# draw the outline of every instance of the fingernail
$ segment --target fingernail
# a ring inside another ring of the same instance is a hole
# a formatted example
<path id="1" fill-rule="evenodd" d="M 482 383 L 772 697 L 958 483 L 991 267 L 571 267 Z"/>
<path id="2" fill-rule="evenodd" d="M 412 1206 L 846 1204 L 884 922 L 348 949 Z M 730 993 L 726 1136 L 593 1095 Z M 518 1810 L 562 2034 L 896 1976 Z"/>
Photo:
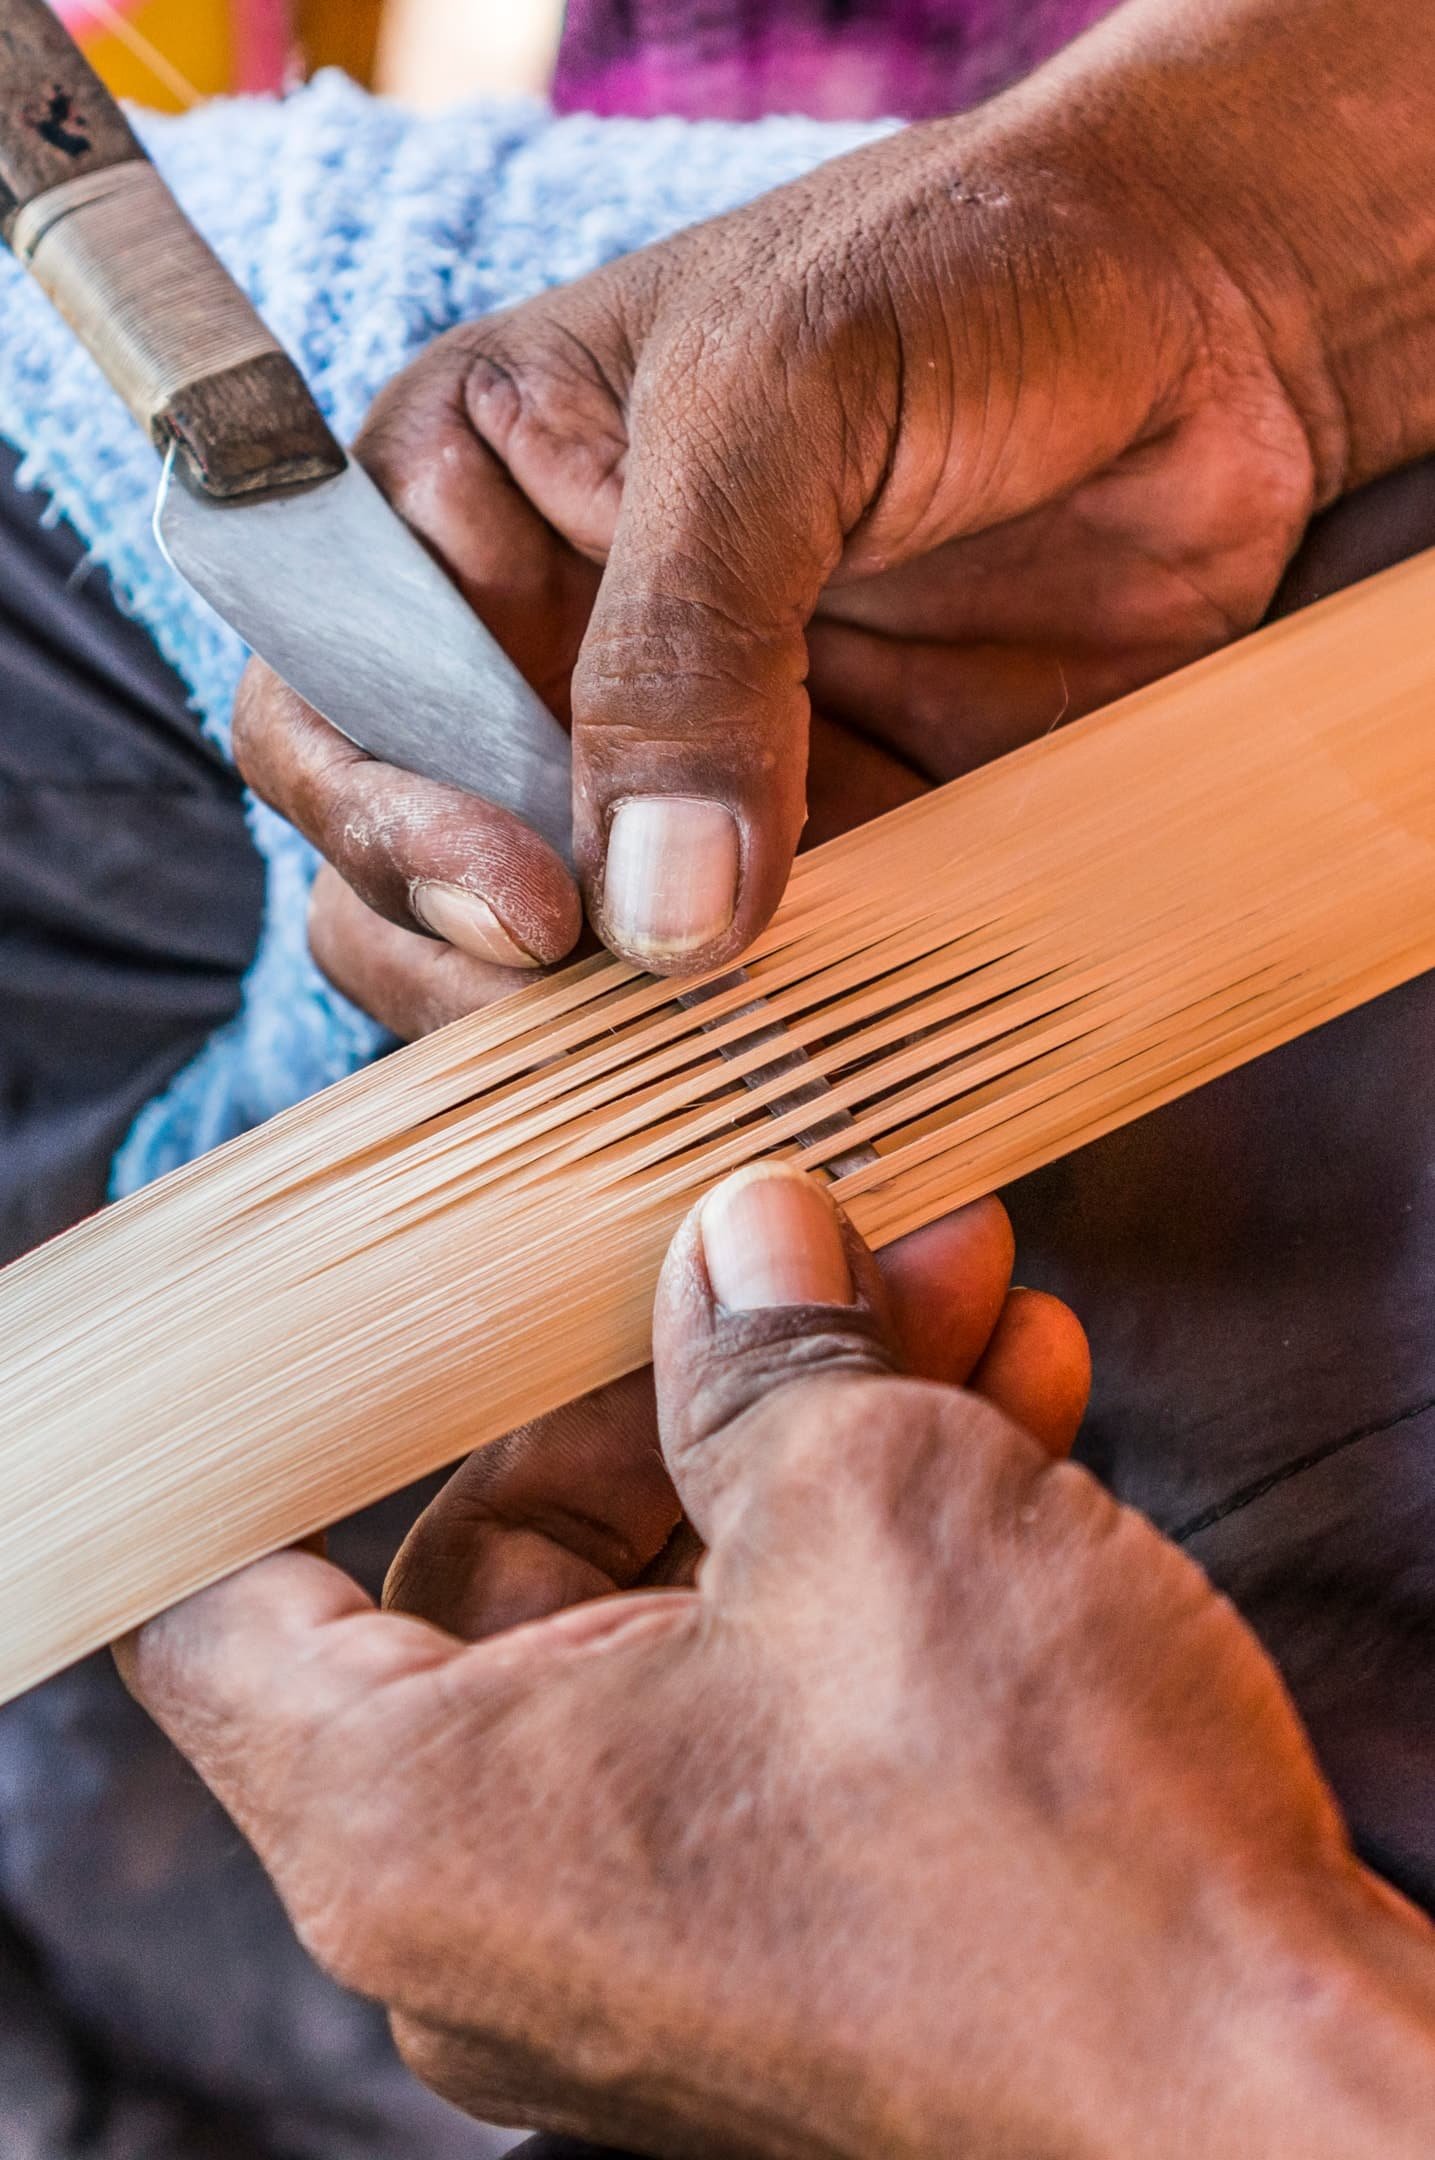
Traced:
<path id="1" fill-rule="evenodd" d="M 416 884 L 409 898 L 414 913 L 425 926 L 443 940 L 479 960 L 503 967 L 533 969 L 542 963 L 517 942 L 484 898 L 456 886 L 431 882 Z"/>
<path id="2" fill-rule="evenodd" d="M 739 867 L 738 829 L 731 814 L 721 803 L 682 797 L 632 798 L 618 806 L 610 827 L 603 890 L 604 927 L 611 943 L 637 958 L 665 961 L 699 949 L 721 936 L 733 922 Z"/>
<path id="3" fill-rule="evenodd" d="M 758 1164 L 736 1174 L 714 1190 L 702 1204 L 699 1226 L 710 1283 L 718 1303 L 732 1310 L 751 1310 L 805 1304 L 852 1305 L 855 1295 L 838 1214 L 826 1191 L 799 1171 L 775 1164 Z"/>

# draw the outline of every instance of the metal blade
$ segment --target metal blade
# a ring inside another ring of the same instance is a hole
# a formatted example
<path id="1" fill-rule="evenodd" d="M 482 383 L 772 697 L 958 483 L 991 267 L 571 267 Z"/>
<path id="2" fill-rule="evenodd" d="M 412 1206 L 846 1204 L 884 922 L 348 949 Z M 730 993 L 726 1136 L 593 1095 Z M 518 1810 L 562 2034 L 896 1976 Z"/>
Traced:
<path id="1" fill-rule="evenodd" d="M 216 504 L 193 494 L 176 476 L 173 450 L 166 460 L 155 511 L 155 533 L 169 562 L 276 672 L 349 739 L 369 753 L 423 776 L 458 785 L 519 815 L 571 861 L 570 746 L 566 733 L 362 468 L 351 460 L 342 476 L 305 492 L 256 503 Z"/>
<path id="2" fill-rule="evenodd" d="M 570 741 L 566 733 L 360 466 L 351 461 L 342 476 L 302 493 L 255 503 L 215 503 L 193 494 L 177 476 L 173 450 L 166 460 L 155 511 L 155 534 L 168 561 L 293 688 L 357 746 L 403 769 L 465 788 L 523 817 L 571 861 Z M 805 1102 L 821 1106 L 829 1087 L 800 1048 L 781 1049 L 786 1033 L 758 997 L 738 1015 L 754 1019 L 753 1033 L 728 1048 L 728 1056 L 770 1040 L 777 1055 L 748 1079 L 749 1087 L 790 1072 L 795 1086 L 768 1106 L 776 1117 Z M 840 1105 L 815 1118 L 803 1146 L 838 1136 L 854 1122 Z M 747 978 L 741 968 L 678 999 L 694 1007 Z M 879 1158 L 862 1144 L 833 1158 L 827 1167 L 838 1176 Z"/>

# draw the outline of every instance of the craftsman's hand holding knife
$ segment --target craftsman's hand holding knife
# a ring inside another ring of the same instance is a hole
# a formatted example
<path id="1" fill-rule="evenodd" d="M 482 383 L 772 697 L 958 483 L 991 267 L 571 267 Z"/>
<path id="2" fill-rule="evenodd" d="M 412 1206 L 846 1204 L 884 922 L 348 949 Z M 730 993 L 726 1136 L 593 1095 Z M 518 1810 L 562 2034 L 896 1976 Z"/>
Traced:
<path id="1" fill-rule="evenodd" d="M 587 911 L 610 946 L 657 971 L 681 975 L 735 960 L 777 906 L 801 835 L 827 836 L 1207 650 L 1260 619 L 1313 509 L 1435 445 L 1428 232 L 1435 193 L 1435 68 L 1412 67 L 1403 0 L 1135 0 L 1030 82 L 966 119 L 906 131 L 730 215 L 440 341 L 385 392 L 348 461 L 264 327 L 188 227 L 41 0 L 0 8 L 0 212 L 6 236 L 65 309 L 168 457 L 158 525 L 173 559 L 260 653 L 235 720 L 240 765 L 336 866 L 316 895 L 315 949 L 336 980 L 403 1033 L 419 1033 L 572 949 Z M 1317 208 L 1338 169 L 1362 175 L 1334 220 Z"/>
<path id="2" fill-rule="evenodd" d="M 1430 265 L 1435 184 L 1435 76 L 1426 24 L 1400 0 L 1134 0 L 1035 79 L 966 119 L 906 131 L 724 218 L 442 340 L 384 393 L 357 453 L 573 736 L 573 855 L 590 917 L 611 947 L 677 975 L 736 958 L 777 906 L 800 835 L 821 839 L 1210 649 L 1258 622 L 1312 513 L 1361 482 L 1435 448 Z M 311 833 L 335 867 L 315 897 L 315 950 L 339 983 L 405 1034 L 422 1032 L 568 949 L 581 924 L 575 896 L 548 850 L 456 796 L 368 763 L 262 668 L 241 699 L 237 752 L 253 784 Z"/>

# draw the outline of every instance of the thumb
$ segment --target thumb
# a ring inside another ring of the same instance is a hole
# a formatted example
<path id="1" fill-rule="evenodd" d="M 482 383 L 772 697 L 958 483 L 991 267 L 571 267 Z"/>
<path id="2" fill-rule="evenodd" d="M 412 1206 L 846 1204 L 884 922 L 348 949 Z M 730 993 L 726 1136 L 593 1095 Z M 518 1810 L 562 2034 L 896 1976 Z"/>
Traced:
<path id="1" fill-rule="evenodd" d="M 681 974 L 724 963 L 753 941 L 782 898 L 804 820 L 808 725 L 806 625 L 842 548 L 836 492 L 827 484 L 822 414 L 804 409 L 800 428 L 760 359 L 744 366 L 669 349 L 658 380 L 635 384 L 621 511 L 573 683 L 576 854 L 594 920 L 609 946 L 654 972 Z"/>
<path id="2" fill-rule="evenodd" d="M 831 1378 L 888 1376 L 898 1369 L 898 1354 L 883 1285 L 874 1258 L 820 1183 L 789 1164 L 755 1164 L 721 1184 L 690 1214 L 672 1243 L 660 1282 L 654 1319 L 654 1363 L 663 1454 L 687 1514 L 707 1545 L 717 1543 L 761 1470 L 769 1468 L 781 1445 L 780 1428 L 759 1412 L 787 1387 Z"/>

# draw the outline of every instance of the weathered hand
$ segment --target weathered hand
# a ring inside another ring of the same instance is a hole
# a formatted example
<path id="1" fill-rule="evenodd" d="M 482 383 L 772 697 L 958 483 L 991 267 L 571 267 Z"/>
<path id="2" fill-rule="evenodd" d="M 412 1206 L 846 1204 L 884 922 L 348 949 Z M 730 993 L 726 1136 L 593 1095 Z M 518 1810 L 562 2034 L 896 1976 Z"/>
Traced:
<path id="1" fill-rule="evenodd" d="M 270 1559 L 147 1628 L 121 1652 L 126 1677 L 251 1836 L 315 1954 L 348 1982 L 389 2004 L 403 2049 L 422 2075 L 474 2111 L 676 2155 L 966 2156 L 966 2160 L 1417 2154 L 1434 2101 L 1430 1932 L 1358 1867 L 1279 1681 L 1249 1633 L 1187 1560 L 1061 1457 L 1085 1396 L 1084 1344 L 1064 1308 L 1007 1288 L 1010 1235 L 994 1202 L 923 1234 L 881 1275 L 822 1193 L 787 1172 L 748 1173 L 717 1191 L 674 1242 L 657 1307 L 658 1453 L 645 1381 L 628 1382 L 470 1461 L 413 1532 L 379 1614 L 339 1572 L 305 1553 Z M 709 1551 L 695 1587 L 653 1588 L 688 1574 L 678 1498 Z"/>
<path id="2" fill-rule="evenodd" d="M 1397 231 L 1392 207 L 1420 201 L 1406 16 L 1391 0 L 1316 0 L 1296 18 L 1272 0 L 1138 0 L 1050 69 L 973 116 L 897 135 L 732 214 L 442 340 L 382 395 L 360 443 L 370 467 L 574 733 L 578 864 L 592 917 L 608 943 L 659 970 L 682 972 L 735 955 L 776 906 L 810 805 L 809 838 L 839 829 L 1212 647 L 1259 619 L 1313 508 L 1431 437 L 1431 397 L 1419 389 L 1416 259 L 1428 212 Z M 316 906 L 316 949 L 340 983 L 409 1033 L 492 992 L 491 968 L 554 961 L 578 936 L 579 899 L 557 859 L 512 819 L 363 759 L 260 670 L 241 699 L 237 749 L 251 781 L 308 831 L 370 908 L 410 932 L 425 926 L 482 964 L 456 968 L 379 934 L 325 882 Z M 1283 87 L 1297 77 L 1312 93 L 1293 113 Z M 1342 188 L 1322 222 L 1310 206 Z"/>

